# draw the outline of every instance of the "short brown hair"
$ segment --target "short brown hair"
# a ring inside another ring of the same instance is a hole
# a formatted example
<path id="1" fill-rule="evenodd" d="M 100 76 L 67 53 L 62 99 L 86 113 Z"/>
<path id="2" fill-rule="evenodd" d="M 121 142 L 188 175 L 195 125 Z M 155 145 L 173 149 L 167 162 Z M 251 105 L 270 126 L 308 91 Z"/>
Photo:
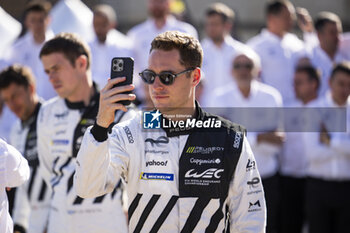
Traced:
<path id="1" fill-rule="evenodd" d="M 267 16 L 272 15 L 279 15 L 282 11 L 285 8 L 289 9 L 289 7 L 294 7 L 292 3 L 288 0 L 271 0 L 267 2 L 265 9 L 265 13 Z"/>
<path id="2" fill-rule="evenodd" d="M 25 17 L 28 13 L 33 12 L 41 12 L 45 14 L 45 16 L 48 16 L 52 6 L 50 2 L 42 0 L 36 0 L 34 1 L 30 1 L 26 6 L 24 13 Z"/>
<path id="3" fill-rule="evenodd" d="M 317 88 L 318 90 L 321 84 L 321 81 L 320 74 L 316 68 L 311 65 L 301 65 L 296 67 L 295 73 L 306 73 L 309 81 L 316 82 Z"/>
<path id="4" fill-rule="evenodd" d="M 187 68 L 192 68 L 201 67 L 202 63 L 203 55 L 203 51 L 199 41 L 195 38 L 185 33 L 177 31 L 168 31 L 158 35 L 158 36 L 153 39 L 151 46 L 150 52 L 156 49 L 168 51 L 175 49 L 179 51 L 180 55 L 180 64 L 184 65 Z"/>
<path id="5" fill-rule="evenodd" d="M 331 12 L 325 11 L 321 11 L 323 12 L 319 12 L 315 20 L 315 25 L 314 25 L 317 32 L 318 32 L 322 31 L 327 23 L 332 23 L 336 24 L 339 29 L 342 30 L 342 24 L 340 19 L 339 16 Z"/>
<path id="6" fill-rule="evenodd" d="M 78 57 L 82 55 L 86 56 L 88 61 L 87 68 L 88 69 L 89 69 L 91 62 L 91 55 L 89 47 L 78 35 L 71 33 L 61 33 L 57 35 L 52 39 L 46 42 L 43 46 L 40 52 L 40 58 L 43 56 L 58 52 L 59 53 L 63 53 L 64 56 L 69 60 L 73 67 L 75 67 L 75 62 Z"/>
<path id="7" fill-rule="evenodd" d="M 206 11 L 206 16 L 219 15 L 222 17 L 223 22 L 233 22 L 234 20 L 235 14 L 233 10 L 226 5 L 222 3 L 217 2 L 210 5 Z"/>
<path id="8" fill-rule="evenodd" d="M 350 62 L 342 62 L 337 64 L 336 64 L 333 69 L 331 73 L 330 79 L 333 79 L 336 74 L 340 72 L 342 72 L 348 75 L 349 77 L 350 75 Z"/>
<path id="9" fill-rule="evenodd" d="M 1 71 L 0 76 L 0 90 L 6 89 L 7 88 L 13 83 L 28 88 L 30 85 L 35 86 L 35 79 L 33 74 L 30 68 L 25 66 L 17 65 L 16 64 L 8 67 Z"/>
<path id="10" fill-rule="evenodd" d="M 108 19 L 109 23 L 115 23 L 117 20 L 117 16 L 114 9 L 109 5 L 105 4 L 97 4 L 93 9 L 94 16 L 95 15 L 100 15 L 104 16 Z"/>

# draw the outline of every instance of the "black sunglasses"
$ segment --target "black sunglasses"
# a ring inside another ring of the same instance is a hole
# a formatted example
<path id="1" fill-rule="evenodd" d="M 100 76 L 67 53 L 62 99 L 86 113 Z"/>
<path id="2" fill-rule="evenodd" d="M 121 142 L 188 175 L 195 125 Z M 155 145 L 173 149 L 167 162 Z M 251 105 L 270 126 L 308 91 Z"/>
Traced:
<path id="1" fill-rule="evenodd" d="M 156 77 L 158 76 L 162 84 L 163 83 L 165 85 L 171 85 L 174 81 L 176 77 L 180 75 L 194 70 L 196 68 L 189 68 L 191 69 L 187 69 L 176 74 L 173 73 L 169 71 L 165 71 L 158 74 L 151 70 L 146 69 L 140 73 L 139 74 L 143 81 L 148 84 L 153 84 L 155 80 Z"/>
<path id="2" fill-rule="evenodd" d="M 239 69 L 244 68 L 250 70 L 253 68 L 253 64 L 249 63 L 235 63 L 233 66 L 234 69 Z"/>

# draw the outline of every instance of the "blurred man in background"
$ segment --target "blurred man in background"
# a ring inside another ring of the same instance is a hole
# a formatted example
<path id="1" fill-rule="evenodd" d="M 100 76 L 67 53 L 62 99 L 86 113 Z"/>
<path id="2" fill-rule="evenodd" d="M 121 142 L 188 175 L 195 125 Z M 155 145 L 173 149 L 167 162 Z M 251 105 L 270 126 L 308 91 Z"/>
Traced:
<path id="1" fill-rule="evenodd" d="M 244 44 L 232 38 L 230 34 L 233 26 L 235 13 L 229 7 L 222 3 L 214 3 L 207 8 L 205 25 L 206 37 L 201 43 L 203 47 L 203 51 L 205 55 L 203 59 L 203 70 L 206 80 L 204 84 L 203 99 L 200 103 L 204 106 L 209 102 L 215 89 L 221 87 L 230 86 L 234 81 L 231 77 L 231 68 L 232 58 L 240 51 L 246 47 Z"/>
<path id="2" fill-rule="evenodd" d="M 99 88 L 103 88 L 107 83 L 108 77 L 110 77 L 110 73 L 111 61 L 113 57 L 127 57 L 132 56 L 131 51 L 131 43 L 128 43 L 126 37 L 115 29 L 117 22 L 117 18 L 116 14 L 114 10 L 111 6 L 105 4 L 101 4 L 94 7 L 93 25 L 95 34 L 95 39 L 89 43 L 91 49 L 92 59 L 92 64 L 91 68 L 93 80 L 98 84 Z"/>
<path id="3" fill-rule="evenodd" d="M 14 229 L 15 233 L 44 233 L 47 226 L 49 208 L 51 197 L 51 189 L 45 183 L 39 172 L 39 161 L 37 153 L 37 136 L 36 127 L 38 113 L 41 105 L 41 101 L 36 92 L 35 78 L 28 67 L 15 65 L 7 68 L 0 73 L 0 95 L 7 105 L 16 115 L 19 119 L 14 126 L 11 133 L 11 144 L 21 152 L 28 161 L 30 168 L 30 180 L 23 185 L 17 188 L 13 215 L 13 219 L 15 224 Z"/>
<path id="4" fill-rule="evenodd" d="M 133 53 L 135 61 L 135 73 L 137 74 L 148 67 L 148 57 L 150 49 L 151 41 L 159 34 L 166 31 L 178 31 L 187 33 L 197 38 L 198 36 L 196 29 L 192 25 L 178 20 L 170 14 L 170 5 L 172 0 L 147 0 L 147 6 L 149 17 L 146 21 L 142 23 L 131 28 L 127 35 L 131 38 L 133 45 Z M 143 83 L 137 83 L 137 79 L 135 83 L 137 87 L 138 98 L 142 100 L 149 98 L 144 96 L 149 94 L 144 91 Z"/>
<path id="5" fill-rule="evenodd" d="M 49 218 L 48 233 L 74 233 L 78 232 L 91 233 L 99 232 L 104 233 L 127 232 L 127 225 L 125 216 L 123 212 L 121 199 L 122 191 L 121 181 L 117 183 L 112 193 L 95 198 L 83 199 L 77 196 L 73 189 L 73 178 L 75 170 L 76 157 L 85 131 L 89 126 L 94 124 L 98 110 L 100 94 L 91 76 L 91 58 L 89 46 L 77 36 L 69 33 L 61 33 L 45 43 L 40 53 L 40 58 L 52 84 L 59 96 L 44 103 L 40 110 L 37 127 L 38 133 L 38 151 L 41 168 L 45 181 L 52 187 L 53 193 Z M 116 122 L 130 118 L 131 111 L 124 115 L 122 111 L 118 111 L 112 120 Z"/>
<path id="6" fill-rule="evenodd" d="M 274 114 L 273 108 L 282 108 L 282 98 L 280 94 L 276 89 L 257 80 L 260 70 L 260 61 L 259 56 L 249 48 L 241 52 L 238 52 L 231 62 L 231 75 L 235 80 L 234 84 L 217 90 L 214 94 L 217 98 L 213 98 L 210 107 L 215 107 L 228 109 L 232 110 L 227 113 L 226 117 L 231 120 L 247 127 L 247 138 L 252 148 L 261 177 L 264 189 L 267 209 L 267 221 L 266 232 L 278 232 L 277 228 L 279 220 L 279 180 L 278 173 L 279 161 L 278 157 L 281 151 L 284 136 L 277 132 L 280 128 L 278 114 Z M 249 186 L 253 187 L 261 181 L 256 179 L 247 182 Z M 253 165 L 248 163 L 246 168 Z"/>
<path id="7" fill-rule="evenodd" d="M 295 98 L 293 88 L 293 81 L 294 71 L 297 63 L 300 58 L 305 56 L 306 52 L 302 41 L 298 39 L 296 35 L 290 33 L 295 21 L 295 9 L 291 2 L 287 0 L 274 0 L 268 2 L 266 6 L 266 22 L 267 28 L 263 30 L 260 34 L 254 37 L 247 42 L 259 55 L 262 63 L 261 77 L 261 81 L 276 88 L 281 94 L 285 103 L 287 103 Z"/>
<path id="8" fill-rule="evenodd" d="M 45 73 L 39 58 L 39 53 L 41 48 L 45 42 L 54 36 L 52 31 L 48 29 L 50 21 L 49 12 L 51 8 L 51 4 L 47 1 L 33 1 L 28 3 L 24 12 L 25 20 L 25 25 L 28 31 L 26 34 L 15 42 L 6 58 L 10 64 L 16 63 L 30 67 L 34 74 L 37 80 L 37 92 L 39 96 L 45 99 L 48 99 L 56 95 L 55 91 L 50 84 L 48 76 Z"/>
<path id="9" fill-rule="evenodd" d="M 349 232 L 350 206 L 350 172 L 350 122 L 349 117 L 350 103 L 349 99 L 350 91 L 350 63 L 340 63 L 335 66 L 331 73 L 329 83 L 330 91 L 319 99 L 312 107 L 338 109 L 341 107 L 346 109 L 345 113 L 346 117 L 341 121 L 327 121 L 321 118 L 321 122 L 316 121 L 318 128 L 318 132 L 305 134 L 305 141 L 306 154 L 308 157 L 309 164 L 307 173 L 308 177 L 306 184 L 306 211 L 309 229 L 309 233 L 324 233 Z M 340 124 L 341 128 L 334 130 L 334 124 Z M 333 117 L 337 114 L 331 114 L 327 117 Z M 340 133 L 340 129 L 344 131 Z"/>
<path id="10" fill-rule="evenodd" d="M 305 117 L 312 112 L 309 107 L 317 98 L 320 85 L 320 78 L 318 73 L 315 68 L 310 65 L 298 66 L 295 72 L 294 79 L 294 87 L 296 99 L 295 101 L 286 106 L 286 116 L 289 120 L 287 121 L 285 126 L 286 134 L 281 161 L 280 169 L 281 177 L 281 203 L 283 203 L 283 208 L 281 208 L 281 233 L 301 233 L 306 220 L 305 213 L 305 186 L 308 163 L 305 149 L 306 143 L 303 139 L 305 133 L 309 130 L 305 124 Z M 293 113 L 289 115 L 289 111 L 293 111 Z"/>
<path id="11" fill-rule="evenodd" d="M 325 95 L 329 87 L 328 85 L 330 77 L 334 64 L 344 61 L 348 59 L 339 49 L 340 34 L 342 33 L 342 25 L 340 19 L 336 14 L 329 12 L 320 12 L 317 16 L 314 23 L 319 43 L 320 44 L 312 48 L 311 55 L 311 59 L 312 63 L 321 73 L 321 86 L 319 92 L 320 95 Z"/>

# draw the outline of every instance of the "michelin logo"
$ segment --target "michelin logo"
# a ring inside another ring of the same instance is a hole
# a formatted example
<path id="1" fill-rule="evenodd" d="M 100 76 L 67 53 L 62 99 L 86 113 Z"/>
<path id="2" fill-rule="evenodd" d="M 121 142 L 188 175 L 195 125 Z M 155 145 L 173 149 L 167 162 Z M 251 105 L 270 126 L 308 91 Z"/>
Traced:
<path id="1" fill-rule="evenodd" d="M 140 175 L 140 179 L 143 180 L 158 180 L 173 181 L 174 179 L 174 174 L 162 173 L 148 173 L 142 172 Z"/>

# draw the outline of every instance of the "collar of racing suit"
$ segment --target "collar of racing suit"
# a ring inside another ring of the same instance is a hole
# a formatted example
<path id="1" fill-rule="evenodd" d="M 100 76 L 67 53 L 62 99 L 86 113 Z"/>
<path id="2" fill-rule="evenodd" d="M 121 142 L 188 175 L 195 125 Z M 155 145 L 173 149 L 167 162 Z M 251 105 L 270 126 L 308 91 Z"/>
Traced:
<path id="1" fill-rule="evenodd" d="M 35 109 L 31 116 L 29 117 L 30 118 L 24 121 L 21 121 L 21 125 L 22 129 L 25 128 L 30 125 L 35 121 L 36 121 L 39 110 L 41 105 L 42 105 L 41 100 L 39 100 L 39 101 L 35 107 Z"/>
<path id="2" fill-rule="evenodd" d="M 70 109 L 77 110 L 83 110 L 87 107 L 92 106 L 96 104 L 96 101 L 99 101 L 99 92 L 97 84 L 94 81 L 93 84 L 94 93 L 90 100 L 89 105 L 90 106 L 85 106 L 84 102 L 83 101 L 75 102 L 70 102 L 69 100 L 65 99 L 64 98 L 67 107 Z"/>
<path id="3" fill-rule="evenodd" d="M 167 118 L 163 118 L 166 123 L 166 125 L 171 125 L 171 127 L 163 128 L 167 135 L 167 137 L 174 137 L 176 136 L 189 134 L 194 131 L 195 128 L 191 127 L 187 128 L 185 127 L 181 127 L 177 126 L 175 127 L 171 124 L 169 124 L 169 120 Z M 195 109 L 196 107 L 195 115 L 195 119 L 198 120 L 204 120 L 204 116 L 205 117 L 202 109 L 197 101 L 195 101 Z"/>

